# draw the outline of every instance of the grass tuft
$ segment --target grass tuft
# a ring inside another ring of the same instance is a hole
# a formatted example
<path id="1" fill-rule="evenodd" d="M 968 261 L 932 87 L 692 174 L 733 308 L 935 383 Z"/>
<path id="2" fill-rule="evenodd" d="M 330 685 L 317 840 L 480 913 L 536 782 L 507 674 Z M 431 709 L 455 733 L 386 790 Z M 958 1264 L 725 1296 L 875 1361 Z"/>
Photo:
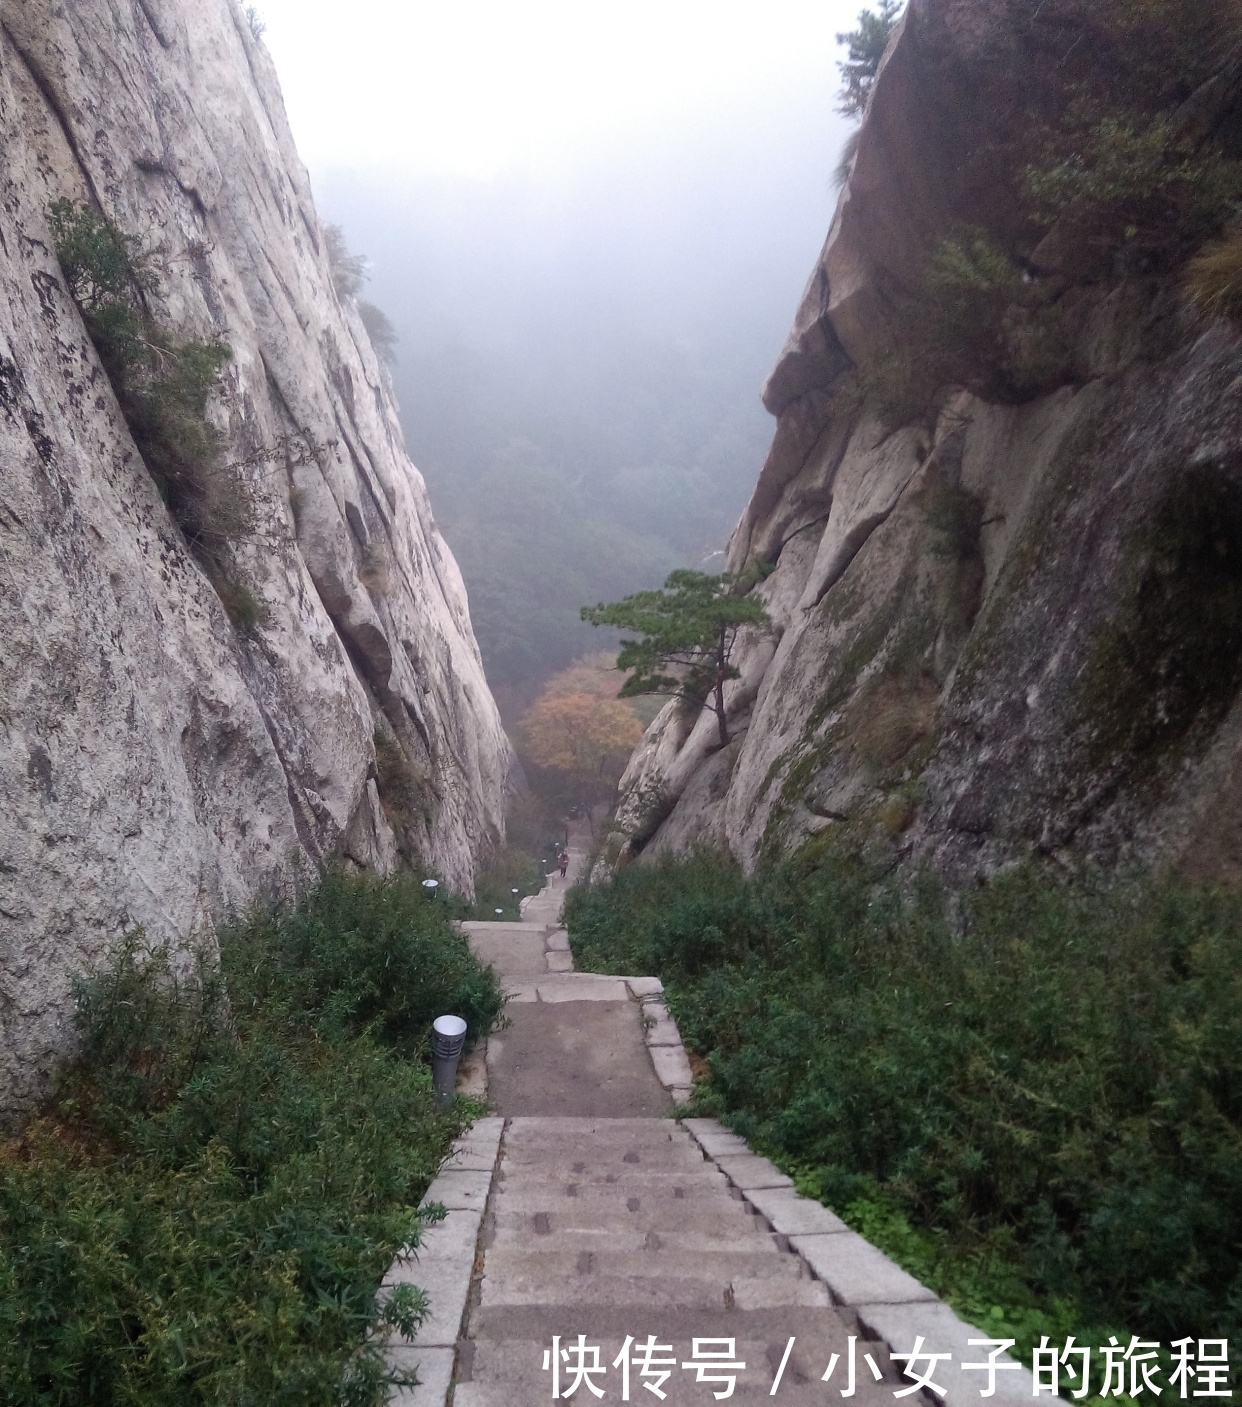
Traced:
<path id="1" fill-rule="evenodd" d="M 1242 321 L 1242 229 L 1236 229 L 1227 236 L 1204 247 L 1190 262 L 1186 270 L 1185 285 L 1192 300 L 1201 311 L 1210 317 Z"/>

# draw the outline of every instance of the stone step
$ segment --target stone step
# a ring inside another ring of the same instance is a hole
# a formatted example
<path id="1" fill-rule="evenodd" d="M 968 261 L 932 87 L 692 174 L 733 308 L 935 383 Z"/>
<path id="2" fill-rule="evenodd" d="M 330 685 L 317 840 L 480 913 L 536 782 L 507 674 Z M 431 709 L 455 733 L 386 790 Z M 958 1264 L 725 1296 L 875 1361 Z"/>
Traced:
<path id="1" fill-rule="evenodd" d="M 615 1141 L 611 1147 L 599 1148 L 578 1140 L 544 1148 L 525 1148 L 506 1159 L 506 1167 L 524 1176 L 538 1171 L 548 1177 L 568 1181 L 601 1181 L 614 1174 L 629 1178 L 642 1176 L 704 1178 L 713 1185 L 728 1185 L 729 1181 L 717 1166 L 703 1159 L 698 1150 L 683 1144 L 671 1144 L 661 1148 L 636 1144 L 632 1137 Z"/>
<path id="2" fill-rule="evenodd" d="M 635 1231 L 665 1234 L 690 1231 L 702 1234 L 736 1234 L 739 1227 L 766 1225 L 730 1198 L 707 1195 L 701 1198 L 688 1195 L 683 1199 L 647 1197 L 622 1193 L 612 1198 L 551 1198 L 537 1190 L 525 1190 L 511 1200 L 502 1195 L 494 1196 L 491 1213 L 497 1227 L 523 1227 L 532 1235 L 552 1235 L 585 1228 L 608 1233 L 615 1231 Z"/>
<path id="3" fill-rule="evenodd" d="M 535 1241 L 526 1223 L 489 1228 L 487 1246 L 501 1249 L 520 1248 L 534 1252 L 534 1248 L 552 1254 L 566 1254 L 575 1258 L 583 1252 L 628 1254 L 661 1252 L 666 1247 L 675 1252 L 693 1256 L 733 1253 L 769 1257 L 787 1253 L 779 1239 L 763 1227 L 758 1218 L 748 1217 L 741 1225 L 730 1222 L 727 1234 L 680 1231 L 660 1234 L 632 1229 L 622 1231 L 585 1228 L 567 1228 Z"/>
<path id="4" fill-rule="evenodd" d="M 781 1277 L 678 1275 L 653 1268 L 647 1275 L 570 1274 L 566 1275 L 530 1274 L 511 1268 L 508 1275 L 485 1273 L 481 1285 L 480 1306 L 541 1305 L 553 1312 L 556 1307 L 609 1306 L 643 1311 L 668 1309 L 741 1310 L 790 1306 L 830 1307 L 832 1302 L 826 1287 L 816 1280 Z"/>
<path id="5" fill-rule="evenodd" d="M 696 1370 L 680 1366 L 692 1361 L 693 1337 L 734 1339 L 735 1359 L 746 1366 L 738 1371 L 730 1403 L 771 1402 L 772 1389 L 790 1337 L 794 1338 L 775 1399 L 786 1407 L 822 1407 L 846 1385 L 842 1367 L 848 1349 L 844 1334 L 825 1333 L 814 1310 L 793 1309 L 786 1312 L 700 1311 L 671 1318 L 663 1312 L 657 1318 L 632 1311 L 625 1323 L 599 1331 L 575 1328 L 561 1336 L 563 1347 L 574 1348 L 579 1331 L 585 1331 L 587 1347 L 597 1346 L 605 1373 L 592 1379 L 610 1401 L 621 1401 L 622 1369 L 613 1366 L 627 1334 L 643 1344 L 650 1333 L 671 1351 L 656 1356 L 673 1358 L 669 1378 L 660 1386 L 670 1407 L 705 1407 L 726 1384 L 698 1383 Z M 512 1407 L 551 1399 L 551 1373 L 543 1369 L 544 1352 L 551 1349 L 551 1332 L 542 1339 L 476 1337 L 462 1369 L 470 1375 L 455 1386 L 454 1407 Z M 894 1379 L 889 1379 L 887 1354 L 874 1344 L 858 1344 L 853 1407 L 893 1407 Z M 646 1381 L 632 1364 L 635 1348 L 631 1344 L 630 1401 L 647 1401 Z M 869 1349 L 886 1378 L 875 1383 L 860 1356 Z M 830 1386 L 820 1381 L 833 1352 L 839 1357 Z M 598 1401 L 581 1386 L 572 1399 L 577 1403 Z M 572 1380 L 562 1364 L 562 1394 Z M 602 1311 L 595 1308 L 579 1320 L 598 1319 Z M 706 1369 L 711 1376 L 721 1371 L 714 1366 Z"/>
<path id="6" fill-rule="evenodd" d="M 555 1205 L 564 1197 L 576 1199 L 638 1196 L 679 1200 L 706 1195 L 728 1198 L 741 1204 L 742 1200 L 719 1171 L 705 1177 L 692 1167 L 655 1172 L 635 1169 L 632 1165 L 614 1163 L 580 1171 L 559 1170 L 540 1179 L 539 1190 L 546 1194 L 546 1201 Z M 496 1183 L 497 1189 L 510 1187 L 515 1181 L 511 1171 Z"/>
<path id="7" fill-rule="evenodd" d="M 809 1274 L 799 1257 L 781 1254 L 768 1237 L 752 1237 L 753 1244 L 733 1241 L 725 1251 L 705 1246 L 683 1247 L 676 1236 L 663 1241 L 657 1251 L 639 1249 L 615 1250 L 606 1247 L 595 1250 L 540 1249 L 529 1243 L 523 1245 L 515 1240 L 490 1245 L 486 1254 L 486 1276 L 499 1280 L 507 1275 L 570 1284 L 598 1277 L 649 1278 L 658 1275 L 680 1280 L 701 1279 L 723 1283 L 743 1279 L 810 1280 Z"/>
<path id="8" fill-rule="evenodd" d="M 655 1120 L 644 1117 L 578 1117 L 532 1116 L 513 1119 L 505 1134 L 505 1158 L 520 1158 L 528 1150 L 550 1148 L 557 1143 L 572 1144 L 576 1142 L 593 1151 L 623 1143 L 638 1149 L 661 1149 L 667 1146 L 695 1149 L 694 1140 L 672 1120 Z M 583 981 L 594 980 L 584 976 Z"/>

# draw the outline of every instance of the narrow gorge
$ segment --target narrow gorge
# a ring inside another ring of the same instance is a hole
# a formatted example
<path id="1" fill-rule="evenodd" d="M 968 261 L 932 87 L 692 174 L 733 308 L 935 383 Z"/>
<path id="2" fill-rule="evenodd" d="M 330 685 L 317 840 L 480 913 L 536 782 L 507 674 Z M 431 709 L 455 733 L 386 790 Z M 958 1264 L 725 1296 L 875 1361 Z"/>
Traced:
<path id="1" fill-rule="evenodd" d="M 481 667 L 461 578 L 403 442 L 387 369 L 374 352 L 353 298 L 336 294 L 324 231 L 293 143 L 272 62 L 235 0 L 87 0 L 67 6 L 3 0 L 0 13 L 0 517 L 0 1120 L 10 1122 L 46 1092 L 57 1060 L 73 1043 L 71 974 L 101 962 L 122 934 L 140 925 L 151 943 L 208 941 L 216 922 L 260 896 L 286 893 L 331 858 L 386 871 L 405 853 L 469 894 L 477 863 L 502 842 L 510 749 Z M 60 263 L 51 208 L 97 214 L 77 232 L 117 232 L 145 276 L 133 292 L 161 386 L 185 365 L 185 349 L 224 347 L 205 408 L 213 470 L 248 510 L 228 540 L 204 544 L 144 462 L 131 423 Z"/>

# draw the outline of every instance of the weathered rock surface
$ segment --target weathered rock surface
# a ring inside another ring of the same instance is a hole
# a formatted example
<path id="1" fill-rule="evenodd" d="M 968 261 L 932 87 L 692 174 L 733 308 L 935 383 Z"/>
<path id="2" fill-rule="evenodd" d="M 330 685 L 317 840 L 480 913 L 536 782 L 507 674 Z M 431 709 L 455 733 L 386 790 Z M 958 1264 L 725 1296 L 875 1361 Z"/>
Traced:
<path id="1" fill-rule="evenodd" d="M 775 564 L 757 592 L 766 600 L 773 629 L 743 642 L 728 701 L 733 742 L 717 751 L 714 720 L 670 703 L 649 730 L 623 778 L 619 823 L 629 854 L 725 841 L 748 866 L 810 840 L 864 857 L 878 873 L 929 859 L 955 883 L 1034 854 L 1069 864 L 1183 861 L 1201 874 L 1242 876 L 1242 387 L 1237 329 L 1195 320 L 1172 288 L 1104 280 L 1068 288 L 1063 301 L 1073 341 L 1060 382 L 1002 400 L 962 391 L 907 425 L 886 424 L 839 392 L 854 367 L 903 342 L 900 312 L 936 240 L 969 223 L 1012 249 L 1013 213 L 1000 170 L 1026 159 L 1014 127 L 1011 7 L 966 0 L 913 0 L 880 71 L 831 232 L 764 400 L 779 420 L 772 448 L 730 547 L 730 565 Z"/>
<path id="2" fill-rule="evenodd" d="M 0 787 L 0 1120 L 37 1098 L 69 1033 L 69 974 L 96 961 L 125 929 L 141 923 L 154 941 L 208 934 L 220 913 L 287 884 L 298 856 L 315 865 L 335 855 L 384 869 L 402 844 L 468 891 L 477 859 L 501 840 L 509 748 L 484 678 L 458 569 L 434 524 L 423 481 L 405 453 L 390 388 L 353 305 L 334 293 L 319 219 L 287 125 L 273 66 L 233 0 L 0 0 Z M 225 461 L 243 462 L 258 505 L 255 533 L 237 547 L 236 575 L 262 604 L 267 620 L 251 637 L 237 632 L 164 506 L 134 444 L 57 264 L 46 212 L 56 197 L 88 201 L 157 254 L 160 323 L 183 337 L 222 338 L 233 352 L 209 411 L 226 438 Z M 406 815 L 380 801 L 373 736 L 379 727 L 406 759 Z"/>

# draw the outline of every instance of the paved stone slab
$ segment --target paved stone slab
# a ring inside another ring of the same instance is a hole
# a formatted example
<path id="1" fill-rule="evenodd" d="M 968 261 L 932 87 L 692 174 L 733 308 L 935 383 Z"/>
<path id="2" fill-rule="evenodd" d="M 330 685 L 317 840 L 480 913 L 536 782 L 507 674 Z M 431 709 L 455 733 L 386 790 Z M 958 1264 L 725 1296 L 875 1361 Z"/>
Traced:
<path id="1" fill-rule="evenodd" d="M 501 1305 L 543 1305 L 551 1311 L 555 1306 L 640 1306 L 649 1310 L 680 1309 L 717 1310 L 771 1308 L 782 1306 L 831 1306 L 828 1288 L 815 1280 L 789 1277 L 721 1277 L 716 1280 L 704 1275 L 682 1276 L 660 1273 L 654 1265 L 648 1275 L 615 1276 L 596 1273 L 552 1279 L 539 1275 L 505 1274 L 483 1279 L 481 1304 L 486 1307 Z"/>
<path id="2" fill-rule="evenodd" d="M 469 947 L 479 962 L 504 976 L 537 976 L 547 972 L 543 934 L 537 929 L 527 928 L 501 932 L 477 931 L 480 926 L 468 934 Z"/>
<path id="3" fill-rule="evenodd" d="M 548 951 L 570 952 L 570 947 L 569 935 L 565 929 L 559 929 L 547 936 L 546 947 Z"/>
<path id="4" fill-rule="evenodd" d="M 686 1052 L 679 1043 L 675 1046 L 649 1046 L 649 1055 L 657 1076 L 662 1084 L 668 1087 L 689 1088 L 693 1082 Z"/>
<path id="5" fill-rule="evenodd" d="M 689 1117 L 680 1121 L 683 1127 L 697 1138 L 701 1136 L 720 1135 L 736 1136 L 717 1120 L 709 1118 Z"/>
<path id="6" fill-rule="evenodd" d="M 642 999 L 661 996 L 663 992 L 663 986 L 661 980 L 655 977 L 643 976 L 633 976 L 624 979 L 632 995 L 637 999 Z"/>
<path id="7" fill-rule="evenodd" d="M 450 1158 L 460 1152 L 467 1152 L 479 1156 L 488 1156 L 494 1161 L 498 1152 L 505 1122 L 502 1117 L 485 1117 L 478 1120 L 452 1144 L 453 1153 Z"/>
<path id="8" fill-rule="evenodd" d="M 594 1278 L 649 1278 L 659 1274 L 677 1280 L 704 1280 L 722 1285 L 746 1279 L 812 1280 L 812 1276 L 799 1257 L 782 1253 L 771 1236 L 757 1234 L 741 1235 L 727 1242 L 710 1237 L 696 1238 L 692 1246 L 680 1235 L 651 1250 L 643 1245 L 644 1238 L 633 1237 L 629 1249 L 616 1249 L 610 1243 L 583 1253 L 580 1248 L 543 1249 L 537 1241 L 511 1233 L 493 1238 L 485 1256 L 487 1272 L 494 1284 L 508 1277 L 529 1282 L 539 1277 L 573 1295 L 575 1286 Z"/>
<path id="9" fill-rule="evenodd" d="M 682 1047 L 682 1041 L 677 1026 L 662 1002 L 657 1000 L 648 1000 L 641 1005 L 648 1046 L 671 1046 Z"/>
<path id="10" fill-rule="evenodd" d="M 693 1142 L 679 1125 L 669 1120 L 654 1120 L 649 1117 L 614 1117 L 598 1116 L 580 1117 L 538 1116 L 514 1118 L 508 1125 L 505 1135 L 505 1159 L 520 1158 L 524 1152 L 552 1149 L 558 1143 L 567 1147 L 582 1147 L 587 1158 L 611 1156 L 607 1151 L 619 1145 L 626 1150 L 661 1152 L 669 1148 L 691 1151 L 702 1162 Z"/>
<path id="11" fill-rule="evenodd" d="M 789 1176 L 781 1172 L 767 1159 L 752 1153 L 717 1158 L 715 1162 L 733 1185 L 744 1191 L 748 1190 L 779 1187 L 792 1188 L 793 1182 Z"/>
<path id="12" fill-rule="evenodd" d="M 760 1226 L 757 1217 L 745 1216 L 742 1222 L 723 1229 L 718 1225 L 703 1233 L 687 1228 L 680 1229 L 675 1238 L 652 1236 L 636 1229 L 622 1231 L 578 1228 L 558 1231 L 554 1248 L 539 1253 L 554 1256 L 565 1254 L 575 1260 L 584 1251 L 606 1256 L 642 1253 L 646 1256 L 667 1252 L 699 1258 L 734 1253 L 741 1255 L 787 1258 L 798 1264 L 801 1258 L 788 1255 L 782 1240 Z M 489 1234 L 490 1250 L 530 1252 L 532 1248 L 541 1244 L 532 1239 L 529 1225 L 516 1220 L 513 1226 L 495 1226 Z"/>
<path id="13" fill-rule="evenodd" d="M 610 1002 L 628 1002 L 628 992 L 624 983 L 618 979 L 584 974 L 566 974 L 548 978 L 536 984 L 540 1001 L 549 1003 L 589 1001 Z"/>
<path id="14" fill-rule="evenodd" d="M 501 984 L 508 1003 L 537 1003 L 539 999 L 537 983 L 534 978 L 524 980 L 502 977 Z M 496 1038 L 490 1035 L 489 1042 Z"/>
<path id="15" fill-rule="evenodd" d="M 619 1189 L 615 1196 L 583 1195 L 576 1199 L 558 1197 L 529 1187 L 506 1195 L 506 1185 L 499 1186 L 493 1205 L 496 1228 L 526 1229 L 530 1238 L 584 1229 L 603 1236 L 615 1231 L 653 1232 L 666 1237 L 690 1230 L 707 1236 L 733 1215 L 734 1202 L 727 1194 L 706 1193 L 682 1199 L 654 1195 L 647 1189 Z"/>
<path id="16" fill-rule="evenodd" d="M 489 1043 L 489 1089 L 494 1106 L 504 1115 L 527 1116 L 547 1114 L 662 1117 L 670 1108 L 669 1098 L 654 1076 L 643 1040 L 637 1005 L 627 1000 L 616 1002 L 565 1000 L 515 1006 L 508 1013 L 511 1026 Z"/>
<path id="17" fill-rule="evenodd" d="M 708 1157 L 713 1158 L 745 1155 L 751 1151 L 748 1144 L 740 1136 L 722 1128 L 717 1132 L 705 1132 L 701 1131 L 693 1133 L 695 1141 Z M 697 1122 L 686 1120 L 682 1123 Z"/>
<path id="18" fill-rule="evenodd" d="M 934 1294 L 862 1237 L 852 1232 L 791 1237 L 791 1244 L 807 1261 L 819 1279 L 828 1285 L 837 1301 L 851 1306 L 863 1303 L 898 1303 L 936 1300 Z"/>
<path id="19" fill-rule="evenodd" d="M 679 1367 L 690 1358 L 692 1337 L 734 1337 L 739 1361 L 747 1365 L 739 1374 L 729 1407 L 773 1402 L 771 1391 L 789 1336 L 796 1338 L 774 1402 L 780 1407 L 820 1407 L 836 1398 L 820 1380 L 832 1352 L 843 1355 L 848 1351 L 844 1326 L 833 1333 L 823 1321 L 836 1318 L 829 1312 L 808 1307 L 744 1312 L 698 1311 L 647 1318 L 638 1309 L 624 1320 L 625 1328 L 599 1324 L 610 1311 L 592 1308 L 563 1325 L 534 1326 L 529 1339 L 481 1337 L 476 1339 L 471 1382 L 456 1385 L 453 1407 L 525 1407 L 551 1399 L 551 1374 L 542 1370 L 543 1353 L 556 1331 L 573 1346 L 580 1331 L 601 1348 L 600 1359 L 608 1371 L 594 1380 L 607 1394 L 605 1402 L 620 1401 L 620 1372 L 612 1367 L 626 1332 L 643 1341 L 650 1332 L 672 1347 L 677 1366 L 663 1386 L 667 1407 L 713 1407 L 713 1387 L 696 1383 L 696 1373 Z M 849 1407 L 894 1407 L 894 1382 L 873 1383 L 865 1367 Z M 630 1401 L 648 1398 L 636 1371 L 631 1373 Z M 577 1403 L 599 1401 L 582 1389 L 571 1400 Z M 889 1368 L 881 1347 L 880 1367 Z"/>
<path id="20" fill-rule="evenodd" d="M 485 1170 L 446 1170 L 441 1172 L 432 1183 L 423 1199 L 424 1204 L 438 1203 L 450 1210 L 483 1210 L 485 1205 L 492 1178 L 492 1171 L 490 1167 Z"/>
<path id="21" fill-rule="evenodd" d="M 546 965 L 549 972 L 560 973 L 573 971 L 573 961 L 572 954 L 567 950 L 563 951 L 547 950 L 545 954 Z"/>
<path id="22" fill-rule="evenodd" d="M 482 934 L 487 935 L 514 935 L 521 936 L 535 931 L 536 925 L 526 920 L 499 919 L 501 920 L 465 920 L 460 923 L 460 929 L 468 935 Z"/>
<path id="23" fill-rule="evenodd" d="M 427 1230 L 425 1243 L 414 1256 L 399 1258 L 390 1267 L 383 1283 L 384 1287 L 405 1283 L 415 1284 L 426 1292 L 430 1302 L 430 1313 L 420 1326 L 412 1342 L 393 1335 L 389 1346 L 394 1349 L 406 1347 L 452 1347 L 458 1338 L 471 1281 L 474 1257 L 481 1216 L 479 1211 L 451 1211 L 445 1221 Z"/>
<path id="24" fill-rule="evenodd" d="M 431 1261 L 466 1258 L 472 1261 L 481 1222 L 481 1212 L 459 1210 L 449 1212 L 443 1221 L 424 1229 L 422 1242 L 413 1254 L 396 1258 L 392 1263 L 384 1279 L 384 1284 L 410 1283 L 420 1284 L 419 1269 Z"/>
<path id="25" fill-rule="evenodd" d="M 415 1371 L 418 1379 L 417 1385 L 411 1388 L 396 1389 L 388 1398 L 389 1407 L 443 1407 L 451 1384 L 455 1357 L 454 1348 L 416 1348 L 404 1345 L 390 1346 L 386 1351 L 386 1356 L 394 1367 Z"/>
<path id="26" fill-rule="evenodd" d="M 980 1407 L 980 1394 L 988 1387 L 988 1372 L 961 1369 L 962 1362 L 986 1363 L 990 1351 L 986 1347 L 969 1345 L 968 1339 L 985 1339 L 989 1336 L 960 1320 L 946 1304 L 936 1301 L 926 1303 L 858 1305 L 857 1316 L 868 1331 L 885 1340 L 892 1352 L 910 1353 L 918 1336 L 925 1338 L 924 1349 L 935 1353 L 952 1352 L 953 1362 L 938 1364 L 932 1380 L 946 1389 L 942 1399 L 946 1407 Z M 987 1399 L 988 1407 L 1029 1407 L 1033 1396 L 1033 1382 L 1029 1369 L 1020 1363 L 1015 1368 L 996 1372 L 994 1395 Z M 1006 1354 L 997 1362 L 1015 1362 Z M 1060 1400 L 1047 1396 L 1040 1399 L 1049 1403 Z"/>
<path id="27" fill-rule="evenodd" d="M 848 1229 L 842 1221 L 819 1203 L 803 1197 L 786 1188 L 772 1188 L 751 1190 L 745 1194 L 748 1201 L 765 1216 L 776 1232 L 790 1236 L 844 1231 Z"/>

